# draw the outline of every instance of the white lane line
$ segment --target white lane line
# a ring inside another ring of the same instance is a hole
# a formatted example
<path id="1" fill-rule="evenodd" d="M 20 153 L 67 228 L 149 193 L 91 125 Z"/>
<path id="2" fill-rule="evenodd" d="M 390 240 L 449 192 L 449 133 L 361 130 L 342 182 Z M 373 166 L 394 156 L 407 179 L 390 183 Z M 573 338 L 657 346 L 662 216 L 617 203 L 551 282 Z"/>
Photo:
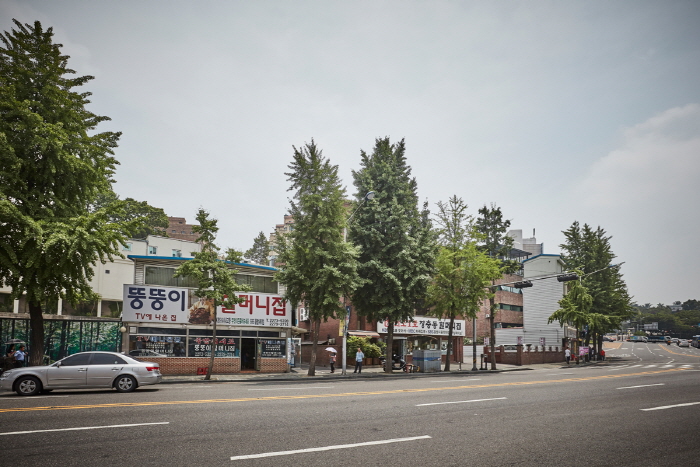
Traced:
<path id="1" fill-rule="evenodd" d="M 23 399 L 28 401 L 43 398 L 63 398 L 70 397 L 67 395 L 52 395 L 50 396 L 34 396 L 27 399 Z M 17 397 L 13 397 L 13 398 L 6 399 L 12 401 L 17 401 L 18 399 Z"/>
<path id="2" fill-rule="evenodd" d="M 289 390 L 310 389 L 326 389 L 333 388 L 333 386 L 320 386 L 318 387 L 285 387 L 273 388 L 251 389 L 247 389 L 250 391 L 262 391 L 283 390 Z"/>
<path id="3" fill-rule="evenodd" d="M 169 424 L 169 422 L 154 422 L 152 423 L 126 424 L 118 425 L 103 426 L 83 427 L 66 428 L 60 429 L 36 430 L 26 431 L 10 432 L 0 433 L 0 436 L 9 435 L 27 434 L 36 433 L 53 432 L 68 431 L 91 430 L 95 429 L 116 428 L 130 427 L 143 426 L 158 425 Z"/>
<path id="4" fill-rule="evenodd" d="M 692 403 L 686 403 L 673 405 L 656 407 L 652 408 L 642 409 L 639 410 L 643 411 L 650 411 L 667 409 L 672 408 L 689 406 L 696 405 L 700 404 L 700 402 L 694 402 Z"/>
<path id="5" fill-rule="evenodd" d="M 425 435 L 416 437 L 391 439 L 348 444 L 327 446 L 315 448 L 311 448 L 287 451 L 272 452 L 248 455 L 234 456 L 229 459 L 231 460 L 241 460 L 280 456 L 334 450 L 376 445 L 387 444 L 425 439 L 431 439 L 431 436 Z"/>
<path id="6" fill-rule="evenodd" d="M 505 397 L 501 397 L 499 398 L 478 399 L 474 400 L 458 401 L 445 402 L 437 403 L 433 403 L 417 404 L 416 407 L 425 406 L 441 405 L 448 404 L 453 404 L 464 403 L 477 402 L 486 401 L 499 400 L 508 399 Z"/>
<path id="7" fill-rule="evenodd" d="M 657 384 L 639 385 L 635 386 L 623 387 L 615 388 L 618 389 L 625 389 L 638 388 L 656 386 L 661 386 L 666 384 L 664 383 L 655 383 Z"/>

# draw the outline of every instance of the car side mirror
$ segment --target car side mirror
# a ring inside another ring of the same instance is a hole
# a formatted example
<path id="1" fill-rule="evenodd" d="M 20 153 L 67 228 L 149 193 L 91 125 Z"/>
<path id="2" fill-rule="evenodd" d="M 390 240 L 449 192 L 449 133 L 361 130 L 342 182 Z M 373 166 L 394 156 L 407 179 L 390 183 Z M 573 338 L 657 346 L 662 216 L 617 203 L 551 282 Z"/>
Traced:
<path id="1" fill-rule="evenodd" d="M 53 365 L 58 368 L 61 366 L 61 362 L 59 361 L 60 362 L 57 362 Z"/>

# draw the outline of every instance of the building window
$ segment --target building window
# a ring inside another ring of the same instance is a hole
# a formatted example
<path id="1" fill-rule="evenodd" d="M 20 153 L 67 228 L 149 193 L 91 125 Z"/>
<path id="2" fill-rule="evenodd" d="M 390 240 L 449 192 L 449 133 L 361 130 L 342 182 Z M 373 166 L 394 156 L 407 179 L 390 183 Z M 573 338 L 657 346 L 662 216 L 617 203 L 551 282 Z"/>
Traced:
<path id="1" fill-rule="evenodd" d="M 187 234 L 187 232 L 185 231 L 181 231 L 182 234 Z"/>
<path id="2" fill-rule="evenodd" d="M 523 306 L 505 304 L 499 303 L 497 308 L 504 310 L 517 311 L 522 312 L 523 310 Z"/>
<path id="3" fill-rule="evenodd" d="M 151 255 L 156 255 L 157 253 L 157 246 L 149 246 L 148 249 L 148 254 Z"/>
<path id="4" fill-rule="evenodd" d="M 175 257 L 182 257 L 182 255 L 181 250 L 177 249 L 173 249 L 172 252 L 172 256 Z"/>
<path id="5" fill-rule="evenodd" d="M 132 243 L 130 242 L 126 242 L 128 243 L 124 243 L 123 246 L 122 250 L 125 251 L 132 251 Z"/>
<path id="6" fill-rule="evenodd" d="M 194 288 L 198 287 L 198 283 L 195 279 L 188 277 L 174 277 L 175 272 L 175 268 L 145 266 L 145 285 L 158 285 L 172 287 L 185 287 Z"/>
<path id="7" fill-rule="evenodd" d="M 172 233 L 176 233 L 177 232 L 174 228 L 172 231 Z"/>

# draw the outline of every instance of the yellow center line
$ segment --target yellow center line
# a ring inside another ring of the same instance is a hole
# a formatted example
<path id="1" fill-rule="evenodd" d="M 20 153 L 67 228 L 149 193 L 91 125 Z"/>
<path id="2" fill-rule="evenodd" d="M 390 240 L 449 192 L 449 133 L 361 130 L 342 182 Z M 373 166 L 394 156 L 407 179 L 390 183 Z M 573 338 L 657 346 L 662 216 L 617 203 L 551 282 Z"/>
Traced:
<path id="1" fill-rule="evenodd" d="M 433 388 L 403 389 L 379 391 L 367 391 L 359 392 L 292 396 L 292 395 L 249 398 L 217 399 L 212 399 L 181 401 L 130 402 L 86 405 L 55 406 L 0 409 L 0 413 L 13 412 L 47 411 L 52 410 L 70 410 L 96 408 L 136 407 L 174 405 L 246 402 L 282 400 L 291 400 L 321 398 L 344 397 L 397 394 L 466 389 L 474 389 L 495 387 L 522 386 L 570 382 L 577 382 L 667 373 L 671 372 L 684 371 L 684 368 L 651 371 L 629 374 L 617 374 L 553 380 L 547 380 L 524 382 L 516 382 L 470 385 Z"/>
<path id="2" fill-rule="evenodd" d="M 666 346 L 659 344 L 662 349 L 672 354 L 676 355 L 687 356 L 691 357 L 700 358 L 700 355 L 696 355 L 683 353 L 678 353 L 671 350 L 667 347 L 671 347 L 669 345 L 665 344 Z"/>

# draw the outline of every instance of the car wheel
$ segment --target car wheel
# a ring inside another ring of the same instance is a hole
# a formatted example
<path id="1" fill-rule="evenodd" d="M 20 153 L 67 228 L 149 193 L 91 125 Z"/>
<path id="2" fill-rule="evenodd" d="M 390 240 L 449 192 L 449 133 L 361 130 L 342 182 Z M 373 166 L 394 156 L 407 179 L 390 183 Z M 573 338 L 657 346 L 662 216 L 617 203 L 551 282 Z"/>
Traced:
<path id="1" fill-rule="evenodd" d="M 24 377 L 20 377 L 15 384 L 15 389 L 18 395 L 23 396 L 32 396 L 38 394 L 41 390 L 41 383 L 36 377 L 30 376 L 26 376 Z"/>
<path id="2" fill-rule="evenodd" d="M 128 375 L 120 375 L 115 381 L 114 386 L 117 391 L 123 393 L 131 392 L 135 390 L 137 386 L 136 380 L 132 376 Z"/>

